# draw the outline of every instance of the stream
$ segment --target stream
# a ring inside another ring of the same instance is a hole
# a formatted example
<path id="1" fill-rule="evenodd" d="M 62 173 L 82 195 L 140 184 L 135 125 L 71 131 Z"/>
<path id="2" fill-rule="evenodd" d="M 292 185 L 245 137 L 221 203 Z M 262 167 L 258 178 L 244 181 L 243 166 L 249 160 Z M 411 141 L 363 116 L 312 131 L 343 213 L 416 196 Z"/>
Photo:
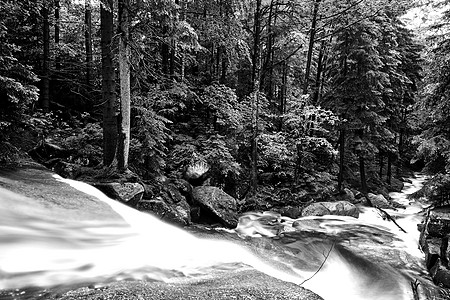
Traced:
<path id="1" fill-rule="evenodd" d="M 424 265 L 423 254 L 418 248 L 419 232 L 416 225 L 421 222 L 423 206 L 418 202 L 410 202 L 407 196 L 420 188 L 426 178 L 417 174 L 401 193 L 391 193 L 392 198 L 407 208 L 387 211 L 407 233 L 402 232 L 392 221 L 384 220 L 375 208 L 360 207 L 360 219 L 340 216 L 306 217 L 294 220 L 271 212 L 261 212 L 247 213 L 241 217 L 237 229 L 231 230 L 218 228 L 192 227 L 188 231 L 167 224 L 148 214 L 142 213 L 109 198 L 93 187 L 81 182 L 65 179 L 55 175 L 55 179 L 70 185 L 105 202 L 127 222 L 119 223 L 53 220 L 37 214 L 32 216 L 10 211 L 4 206 L 0 211 L 0 299 L 36 299 L 47 288 L 89 283 L 98 285 L 107 282 L 131 279 L 175 283 L 187 278 L 203 277 L 218 270 L 237 270 L 253 268 L 278 279 L 299 284 L 328 300 L 336 299 L 359 300 L 390 300 L 413 299 L 411 283 L 420 280 L 420 292 L 424 300 L 435 292 Z M 0 190 L 0 198 L 9 196 L 5 190 Z"/>

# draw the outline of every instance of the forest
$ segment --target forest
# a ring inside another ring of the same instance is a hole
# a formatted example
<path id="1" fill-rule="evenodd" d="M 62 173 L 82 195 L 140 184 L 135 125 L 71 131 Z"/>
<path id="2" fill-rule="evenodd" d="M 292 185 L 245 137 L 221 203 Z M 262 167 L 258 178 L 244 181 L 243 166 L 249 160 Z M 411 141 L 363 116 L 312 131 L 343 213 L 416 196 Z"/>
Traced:
<path id="1" fill-rule="evenodd" d="M 384 194 L 397 189 L 401 179 L 414 171 L 422 171 L 434 176 L 441 198 L 450 187 L 450 98 L 450 68 L 449 1 L 331 0 L 288 1 L 284 0 L 84 0 L 0 0 L 0 159 L 2 164 L 18 162 L 25 153 L 61 174 L 78 179 L 84 176 L 143 182 L 149 185 L 187 177 L 187 170 L 198 170 L 198 178 L 238 199 L 242 211 L 270 208 L 283 205 L 333 199 L 349 189 L 364 195 L 370 192 Z"/>

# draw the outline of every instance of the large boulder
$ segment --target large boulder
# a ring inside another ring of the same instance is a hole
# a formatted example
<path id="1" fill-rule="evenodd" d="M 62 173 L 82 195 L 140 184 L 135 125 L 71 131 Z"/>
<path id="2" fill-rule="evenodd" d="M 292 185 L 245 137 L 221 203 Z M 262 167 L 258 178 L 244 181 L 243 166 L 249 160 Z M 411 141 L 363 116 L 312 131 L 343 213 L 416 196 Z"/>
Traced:
<path id="1" fill-rule="evenodd" d="M 372 193 L 368 193 L 367 196 L 367 198 L 374 207 L 377 207 L 385 209 L 386 208 L 392 208 L 392 204 L 381 194 L 376 195 Z"/>
<path id="2" fill-rule="evenodd" d="M 236 199 L 227 194 L 219 188 L 210 186 L 200 186 L 193 189 L 193 198 L 194 204 L 199 206 L 201 210 L 201 214 L 200 218 L 205 217 L 213 222 L 218 222 L 230 228 L 234 228 L 238 225 L 237 203 Z"/>
<path id="3" fill-rule="evenodd" d="M 334 215 L 349 216 L 357 218 L 359 217 L 359 211 L 357 207 L 351 203 L 347 201 L 339 201 L 335 202 L 319 202 L 313 203 L 304 208 L 302 212 L 302 217 L 309 216 L 313 216 Z"/>
<path id="4" fill-rule="evenodd" d="M 109 197 L 127 204 L 127 205 L 134 206 L 141 200 L 144 193 L 144 187 L 139 183 L 123 182 L 125 183 L 113 182 L 108 183 L 92 183 L 96 188 L 100 190 L 104 193 Z"/>
<path id="5" fill-rule="evenodd" d="M 144 212 L 151 213 L 157 216 L 162 220 L 172 224 L 177 225 L 185 226 L 191 223 L 190 211 L 190 207 L 185 201 L 181 201 L 175 204 L 170 205 L 163 200 L 163 199 L 159 197 L 151 200 L 140 200 L 136 207 L 139 210 Z"/>

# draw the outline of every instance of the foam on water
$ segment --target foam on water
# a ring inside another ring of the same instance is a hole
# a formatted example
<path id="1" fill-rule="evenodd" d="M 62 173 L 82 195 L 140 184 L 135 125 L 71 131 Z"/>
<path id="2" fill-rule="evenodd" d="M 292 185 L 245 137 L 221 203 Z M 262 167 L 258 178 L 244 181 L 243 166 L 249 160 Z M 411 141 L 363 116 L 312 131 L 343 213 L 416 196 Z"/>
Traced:
<path id="1" fill-rule="evenodd" d="M 217 270 L 237 270 L 252 267 L 273 277 L 302 285 L 320 295 L 325 299 L 372 300 L 387 300 L 410 299 L 409 282 L 402 274 L 387 264 L 380 267 L 371 261 L 341 245 L 336 239 L 371 239 L 377 235 L 395 236 L 396 247 L 403 248 L 420 258 L 420 253 L 412 250 L 417 247 L 417 233 L 411 228 L 418 223 L 415 214 L 420 208 L 413 205 L 402 211 L 389 211 L 393 215 L 398 214 L 398 223 L 413 235 L 402 234 L 396 226 L 384 220 L 372 209 L 364 209 L 360 219 L 339 216 L 309 217 L 294 220 L 271 213 L 252 213 L 241 217 L 238 227 L 229 234 L 238 235 L 246 240 L 251 239 L 246 248 L 239 243 L 224 240 L 199 238 L 179 228 L 167 224 L 150 215 L 137 211 L 107 197 L 98 190 L 87 184 L 55 176 L 57 180 L 64 182 L 83 192 L 94 196 L 106 203 L 125 220 L 128 225 L 91 222 L 67 223 L 29 217 L 9 216 L 9 220 L 0 221 L 1 238 L 0 243 L 0 289 L 12 289 L 33 286 L 53 286 L 89 282 L 100 283 L 106 281 L 126 279 L 139 279 L 175 282 L 181 278 L 205 276 Z M 417 190 L 423 180 L 419 178 L 406 188 L 407 194 Z M 397 201 L 407 201 L 403 194 L 393 195 Z"/>

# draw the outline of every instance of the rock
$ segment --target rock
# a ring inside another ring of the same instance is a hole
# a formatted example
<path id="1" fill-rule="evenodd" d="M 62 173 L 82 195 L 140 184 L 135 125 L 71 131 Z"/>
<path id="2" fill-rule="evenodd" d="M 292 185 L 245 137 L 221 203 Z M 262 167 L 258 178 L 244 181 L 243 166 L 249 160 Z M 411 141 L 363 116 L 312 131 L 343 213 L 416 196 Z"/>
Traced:
<path id="1" fill-rule="evenodd" d="M 315 216 L 332 215 L 336 215 L 349 216 L 357 218 L 359 217 L 359 212 L 356 206 L 349 202 L 345 201 L 339 201 L 335 202 L 321 202 L 313 203 L 304 208 L 302 212 L 302 216 Z"/>
<path id="2" fill-rule="evenodd" d="M 353 204 L 356 204 L 361 202 L 360 199 L 361 198 L 360 196 L 357 200 L 355 196 L 355 195 L 350 189 L 346 188 L 344 188 L 336 197 L 337 200 L 341 201 L 345 201 L 349 202 Z"/>
<path id="3" fill-rule="evenodd" d="M 430 273 L 432 277 L 435 284 L 442 287 L 449 288 L 450 288 L 450 271 L 442 262 L 440 258 L 439 258 L 434 266 L 431 268 Z"/>
<path id="4" fill-rule="evenodd" d="M 392 208 L 392 206 L 390 202 L 381 194 L 376 195 L 372 193 L 368 193 L 367 196 L 368 199 L 372 205 L 380 208 Z"/>
<path id="5" fill-rule="evenodd" d="M 277 212 L 279 213 L 283 216 L 286 216 L 292 219 L 296 219 L 300 217 L 301 217 L 302 209 L 298 207 L 292 206 L 288 206 L 278 209 Z"/>
<path id="6" fill-rule="evenodd" d="M 391 180 L 391 185 L 390 183 L 389 191 L 396 192 L 401 192 L 404 186 L 404 182 L 403 182 L 399 179 L 393 177 Z"/>
<path id="7" fill-rule="evenodd" d="M 66 162 L 62 161 L 63 160 L 59 160 L 55 163 L 54 163 L 51 169 L 53 171 L 62 177 L 66 178 L 73 179 L 77 178 L 80 174 L 81 172 L 80 167 L 79 165 Z"/>
<path id="8" fill-rule="evenodd" d="M 49 300 L 96 300 L 100 299 L 129 300 L 141 300 L 145 299 L 160 300 L 170 299 L 175 300 L 210 300 L 247 299 L 288 300 L 292 299 L 303 300 L 322 300 L 321 297 L 306 289 L 296 284 L 283 281 L 264 274 L 255 270 L 244 270 L 242 271 L 216 271 L 212 274 L 205 277 L 195 277 L 176 281 L 169 283 L 141 281 L 122 281 L 102 284 L 99 288 L 92 285 L 86 285 L 61 292 L 61 290 L 57 288 L 46 290 L 45 298 Z"/>
<path id="9" fill-rule="evenodd" d="M 191 185 L 196 186 L 201 186 L 208 180 L 210 165 L 203 161 L 197 161 L 199 162 L 192 163 L 188 165 L 184 174 L 184 177 Z"/>
<path id="10" fill-rule="evenodd" d="M 217 187 L 207 186 L 201 186 L 193 189 L 193 197 L 194 203 L 198 205 L 202 209 L 202 213 L 209 214 L 216 217 L 219 222 L 226 226 L 231 228 L 235 228 L 238 224 L 237 203 L 236 199 L 230 196 Z"/>
<path id="11" fill-rule="evenodd" d="M 175 205 L 170 205 L 168 204 L 160 198 L 161 199 L 147 200 L 142 200 L 137 204 L 136 208 L 141 211 L 146 212 L 150 212 L 156 215 L 162 220 L 172 224 L 184 226 L 191 224 L 190 210 L 190 206 L 185 202 L 180 202 Z"/>
<path id="12" fill-rule="evenodd" d="M 91 183 L 93 185 L 104 193 L 109 197 L 127 204 L 131 206 L 134 206 L 141 200 L 144 193 L 144 188 L 141 184 L 137 183 L 126 182 L 124 183 L 112 182 L 110 183 Z"/>
<path id="13" fill-rule="evenodd" d="M 421 248 L 425 255 L 425 262 L 428 269 L 431 269 L 435 264 L 439 258 L 441 253 L 441 239 L 437 238 L 427 238 L 423 240 L 421 240 Z"/>
<path id="14" fill-rule="evenodd" d="M 450 207 L 439 207 L 441 208 L 436 208 L 430 211 L 427 227 L 427 232 L 430 237 L 444 237 L 450 233 Z"/>

